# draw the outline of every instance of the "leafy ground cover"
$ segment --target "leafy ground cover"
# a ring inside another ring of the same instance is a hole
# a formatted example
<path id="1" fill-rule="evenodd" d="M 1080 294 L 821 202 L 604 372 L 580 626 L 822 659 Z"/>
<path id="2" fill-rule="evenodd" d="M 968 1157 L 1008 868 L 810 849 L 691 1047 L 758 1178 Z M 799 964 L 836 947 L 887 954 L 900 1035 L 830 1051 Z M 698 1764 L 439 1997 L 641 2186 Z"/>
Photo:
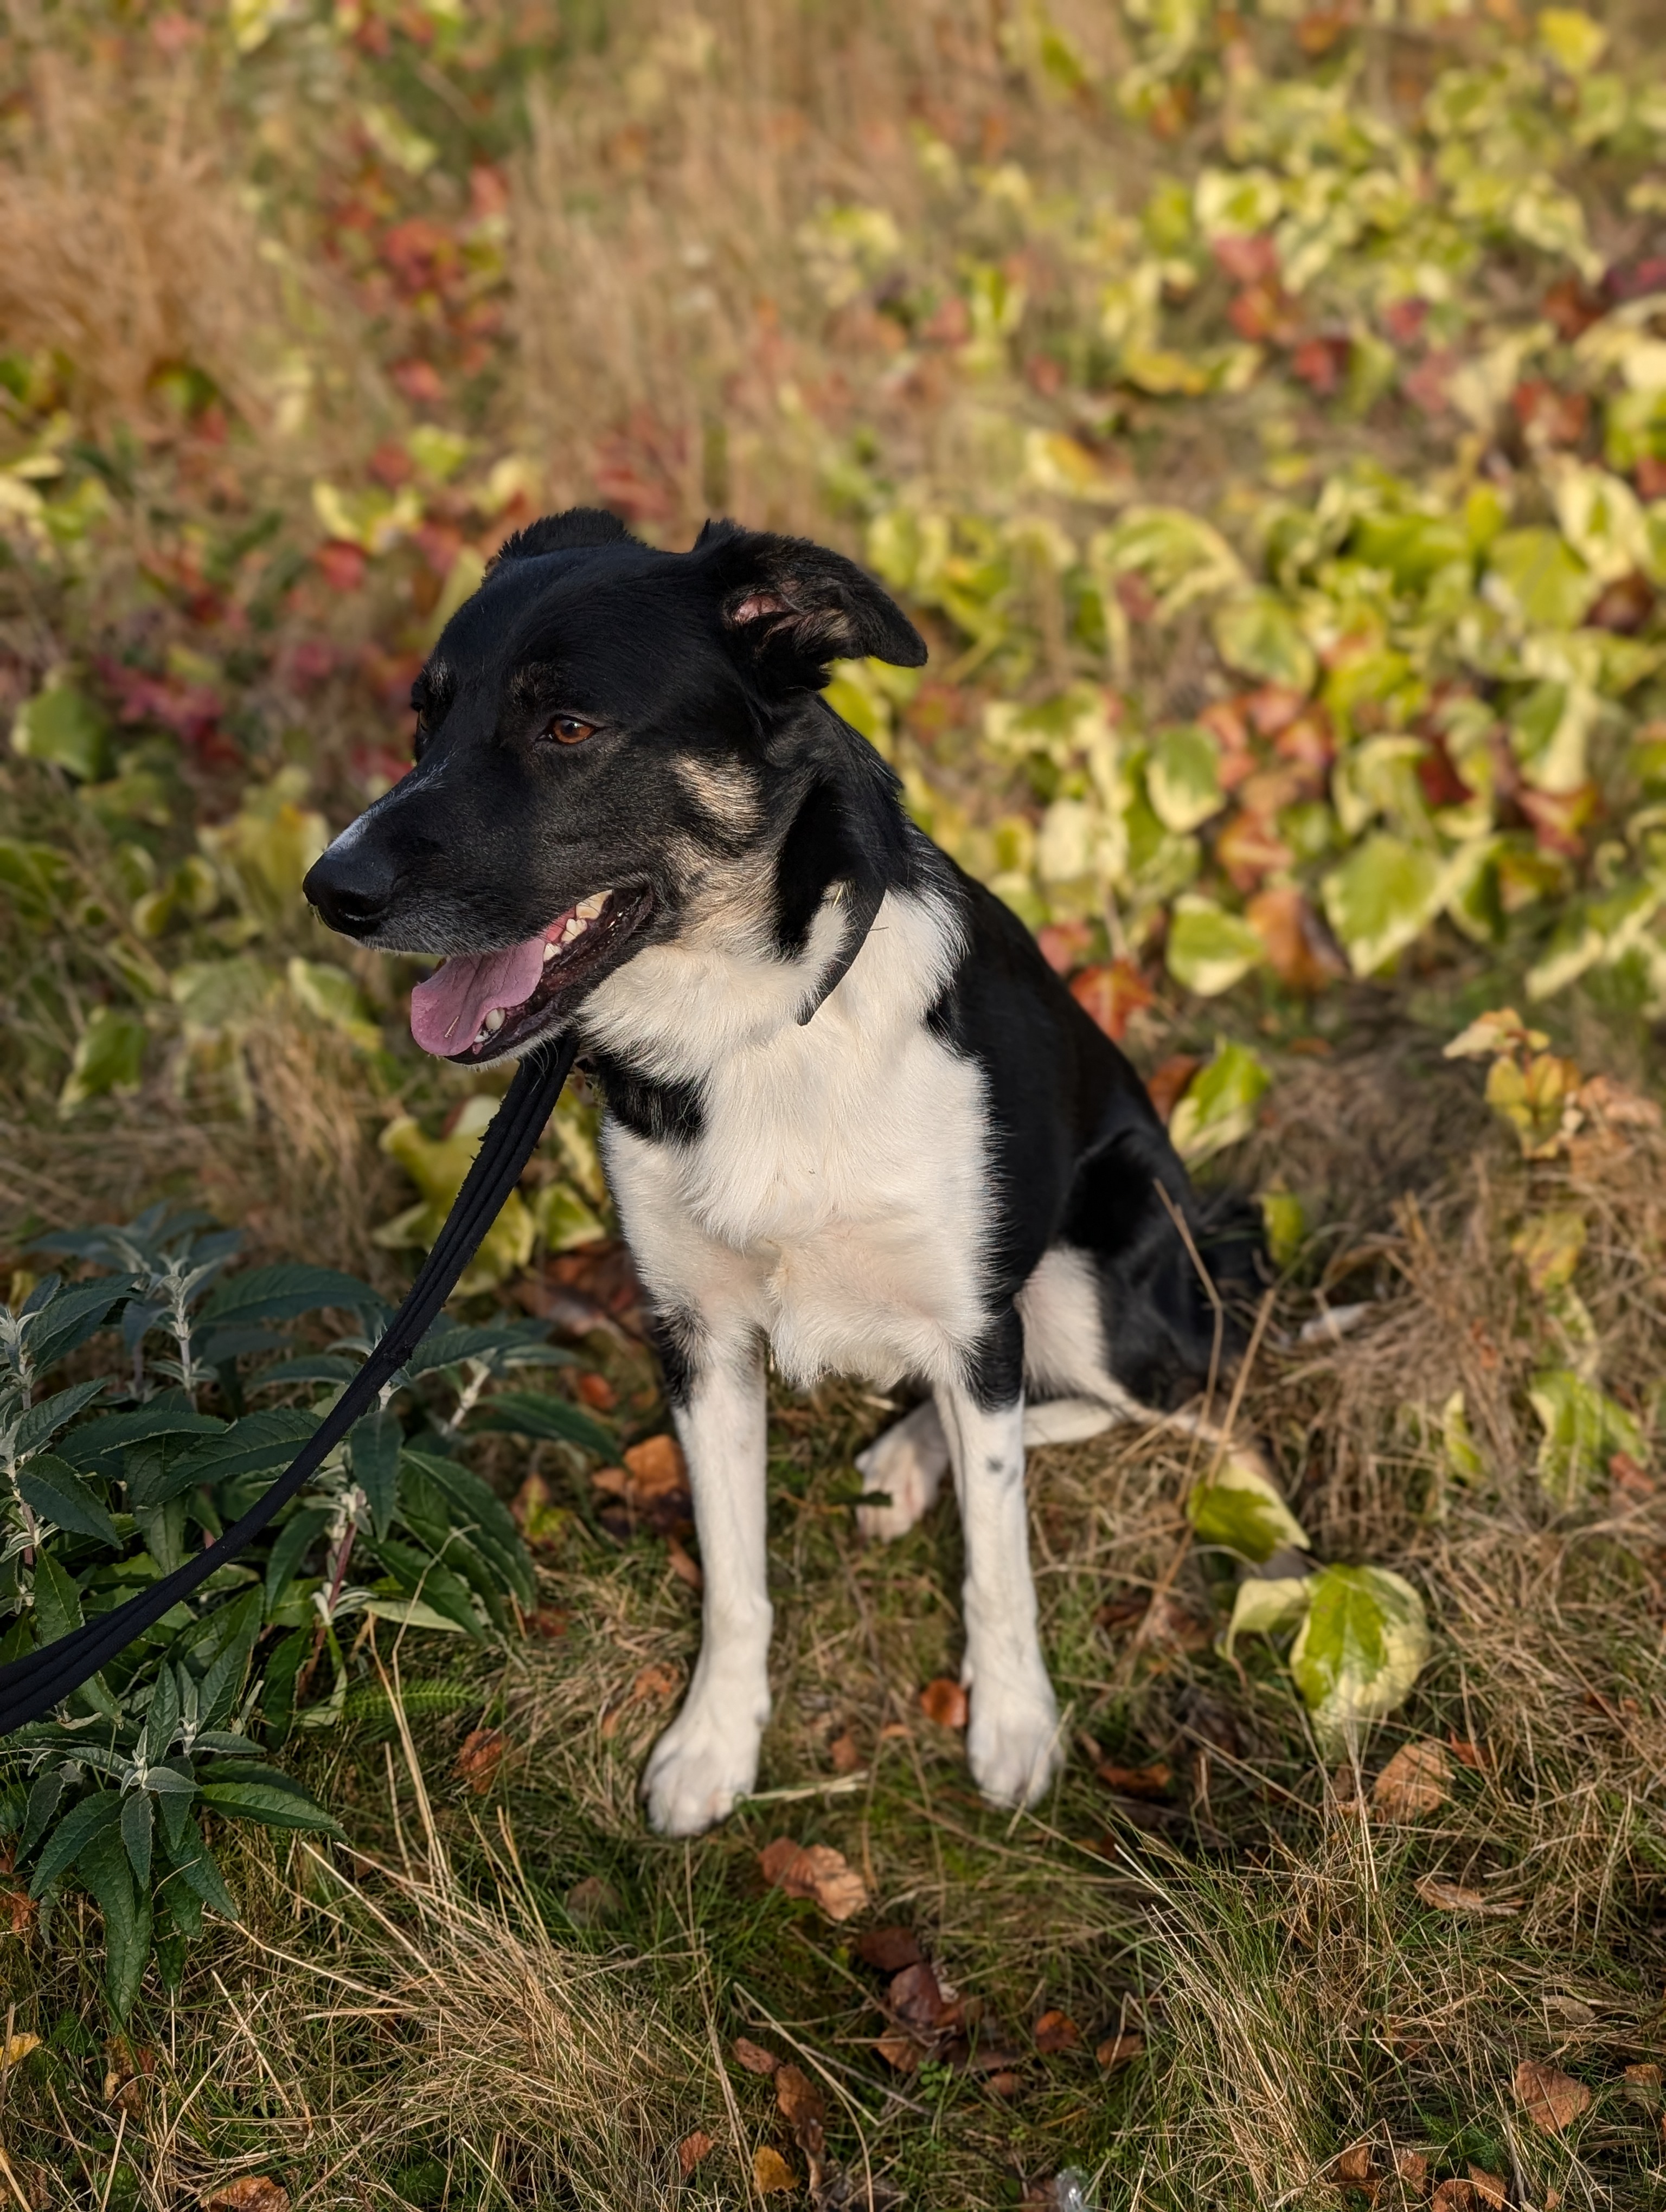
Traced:
<path id="1" fill-rule="evenodd" d="M 394 1296 L 464 1173 L 493 1101 L 481 1078 L 420 1062 L 404 1028 L 413 965 L 359 957 L 312 925 L 301 873 L 336 825 L 401 771 L 405 690 L 426 645 L 508 528 L 550 504 L 600 498 L 656 542 L 684 544 L 705 514 L 814 531 L 862 555 L 906 599 L 933 646 L 923 677 L 852 665 L 835 696 L 890 757 L 920 819 L 1040 932 L 1071 988 L 1152 1077 L 1179 1143 L 1261 1195 L 1281 1267 L 1219 1462 L 1159 1430 L 1037 1455 L 1034 1541 L 1075 1756 L 1037 1817 L 982 1808 L 959 1760 L 954 1534 L 944 1516 L 884 1550 L 856 1541 L 853 1455 L 888 1415 L 833 1386 L 775 1406 L 771 1505 L 782 1629 L 763 1794 L 718 1837 L 668 1848 L 642 1833 L 635 1777 L 681 1688 L 697 1608 L 685 1498 L 611 1227 L 589 1108 L 568 1102 L 457 1309 L 482 1370 L 447 1363 L 467 1401 L 469 1479 L 514 1508 L 503 1585 L 434 1580 L 456 1535 L 434 1492 L 464 1409 L 429 1383 L 400 1402 L 415 1452 L 411 1559 L 356 1459 L 307 1522 L 238 1680 L 245 1739 L 331 1830 L 233 1823 L 204 1792 L 209 1839 L 240 1916 L 117 1988 L 110 1905 L 140 1919 L 136 1814 L 106 1850 L 92 1828 L 161 1747 L 148 1680 L 116 1684 L 118 1771 L 84 1763 L 63 1803 L 94 1808 L 48 1927 L 27 1796 L 9 1825 L 0 2176 L 15 2199 L 216 2203 L 1645 2204 L 1661 2170 L 1661 1144 L 1657 1030 L 1666 1005 L 1666 141 L 1650 12 L 1128 0 L 1120 9 L 234 5 L 19 12 L 3 58 L 0 208 L 4 1234 L 20 1315 L 50 1269 L 78 1282 L 98 1255 L 40 1240 L 147 1206 L 206 1206 L 258 1275 L 301 1261 Z M 17 1516 L 58 1486 L 59 1535 L 4 1571 L 39 1620 L 126 1560 L 167 1562 L 210 1483 L 120 1524 L 138 1471 L 73 1443 L 126 1411 L 12 1440 Z M 71 1346 L 62 1389 L 104 1376 L 112 1407 L 198 1392 L 200 1421 L 250 1419 L 216 1378 Z M 325 1726 L 258 1717 L 277 1652 L 319 1647 L 299 1699 Z M 348 1488 L 362 1491 L 388 1588 L 350 1583 Z M 506 1346 L 571 1346 L 547 1394 L 495 1373 Z M 292 1419 L 331 1382 L 321 1323 L 289 1390 Z M 167 1673 L 181 1708 L 214 1663 L 190 1638 Z"/>

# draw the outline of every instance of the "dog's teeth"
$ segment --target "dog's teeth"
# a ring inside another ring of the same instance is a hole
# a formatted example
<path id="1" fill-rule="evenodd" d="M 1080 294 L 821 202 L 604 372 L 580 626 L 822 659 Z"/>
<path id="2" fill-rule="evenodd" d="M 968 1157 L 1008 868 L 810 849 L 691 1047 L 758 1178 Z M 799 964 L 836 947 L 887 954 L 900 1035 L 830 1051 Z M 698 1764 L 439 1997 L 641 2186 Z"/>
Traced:
<path id="1" fill-rule="evenodd" d="M 487 1042 L 489 1033 L 483 1024 L 473 1041 L 473 1048 L 479 1049 Z"/>
<path id="2" fill-rule="evenodd" d="M 503 1010 L 500 1008 L 494 1008 L 485 1016 L 484 1027 L 485 1031 L 495 1033 L 502 1026 L 505 1017 Z"/>
<path id="3" fill-rule="evenodd" d="M 577 915 L 587 921 L 593 920 L 599 916 L 605 906 L 611 895 L 608 891 L 603 891 L 593 895 L 579 902 L 575 910 Z"/>
<path id="4" fill-rule="evenodd" d="M 563 929 L 562 941 L 563 945 L 570 942 L 584 933 L 588 923 L 575 914 L 568 919 Z"/>
<path id="5" fill-rule="evenodd" d="M 552 942 L 545 941 L 543 950 L 543 959 L 545 965 L 555 959 L 556 953 L 556 945 Z"/>

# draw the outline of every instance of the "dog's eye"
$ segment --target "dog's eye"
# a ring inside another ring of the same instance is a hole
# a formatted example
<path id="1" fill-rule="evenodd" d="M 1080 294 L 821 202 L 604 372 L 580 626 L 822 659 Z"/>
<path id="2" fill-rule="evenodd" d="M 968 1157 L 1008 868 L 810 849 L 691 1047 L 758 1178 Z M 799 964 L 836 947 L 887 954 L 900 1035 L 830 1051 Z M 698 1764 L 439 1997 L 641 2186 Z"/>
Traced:
<path id="1" fill-rule="evenodd" d="M 594 732 L 596 726 L 572 714 L 556 714 L 547 724 L 542 734 L 559 744 L 570 745 L 581 743 Z"/>

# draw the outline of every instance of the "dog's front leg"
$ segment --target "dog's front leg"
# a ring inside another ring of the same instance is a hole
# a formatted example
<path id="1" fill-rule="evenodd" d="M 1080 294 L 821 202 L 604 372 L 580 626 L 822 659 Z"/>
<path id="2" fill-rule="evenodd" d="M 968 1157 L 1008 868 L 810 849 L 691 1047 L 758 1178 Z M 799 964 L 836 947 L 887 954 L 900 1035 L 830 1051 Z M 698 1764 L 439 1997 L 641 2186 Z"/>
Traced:
<path id="1" fill-rule="evenodd" d="M 1045 1791 L 1061 1765 L 1058 1708 L 1040 1649 L 1036 1596 L 1030 1564 L 1025 1480 L 1024 1411 L 1018 1361 L 1008 1356 L 1018 1324 L 1014 1316 L 992 1333 L 992 1347 L 968 1382 L 939 1389 L 935 1395 L 949 1442 L 963 1522 L 965 1559 L 963 1680 L 970 1695 L 967 1754 L 972 1773 L 986 1799 L 1006 1807 L 1035 1803 Z"/>
<path id="2" fill-rule="evenodd" d="M 773 1619 L 766 1583 L 766 1436 L 764 1376 L 761 1343 L 751 1334 L 721 1352 L 703 1346 L 690 1370 L 680 1363 L 673 1418 L 688 1466 L 703 1577 L 702 1641 L 684 1706 L 650 1755 L 641 1786 L 651 1824 L 662 1835 L 690 1837 L 724 1818 L 756 1782 L 761 1735 L 770 1711 L 767 1660 Z"/>

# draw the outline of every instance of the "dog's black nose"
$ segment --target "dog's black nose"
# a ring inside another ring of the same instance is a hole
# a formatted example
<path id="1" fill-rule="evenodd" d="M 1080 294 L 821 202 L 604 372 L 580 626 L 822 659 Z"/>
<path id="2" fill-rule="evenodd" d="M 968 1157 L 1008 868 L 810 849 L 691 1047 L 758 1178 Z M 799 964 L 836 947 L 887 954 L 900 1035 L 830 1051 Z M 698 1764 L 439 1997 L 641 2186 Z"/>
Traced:
<path id="1" fill-rule="evenodd" d="M 355 845 L 340 839 L 317 860 L 302 882 L 303 893 L 332 930 L 361 938 L 371 933 L 386 915 L 393 898 L 396 873 L 391 857 L 365 840 Z"/>

